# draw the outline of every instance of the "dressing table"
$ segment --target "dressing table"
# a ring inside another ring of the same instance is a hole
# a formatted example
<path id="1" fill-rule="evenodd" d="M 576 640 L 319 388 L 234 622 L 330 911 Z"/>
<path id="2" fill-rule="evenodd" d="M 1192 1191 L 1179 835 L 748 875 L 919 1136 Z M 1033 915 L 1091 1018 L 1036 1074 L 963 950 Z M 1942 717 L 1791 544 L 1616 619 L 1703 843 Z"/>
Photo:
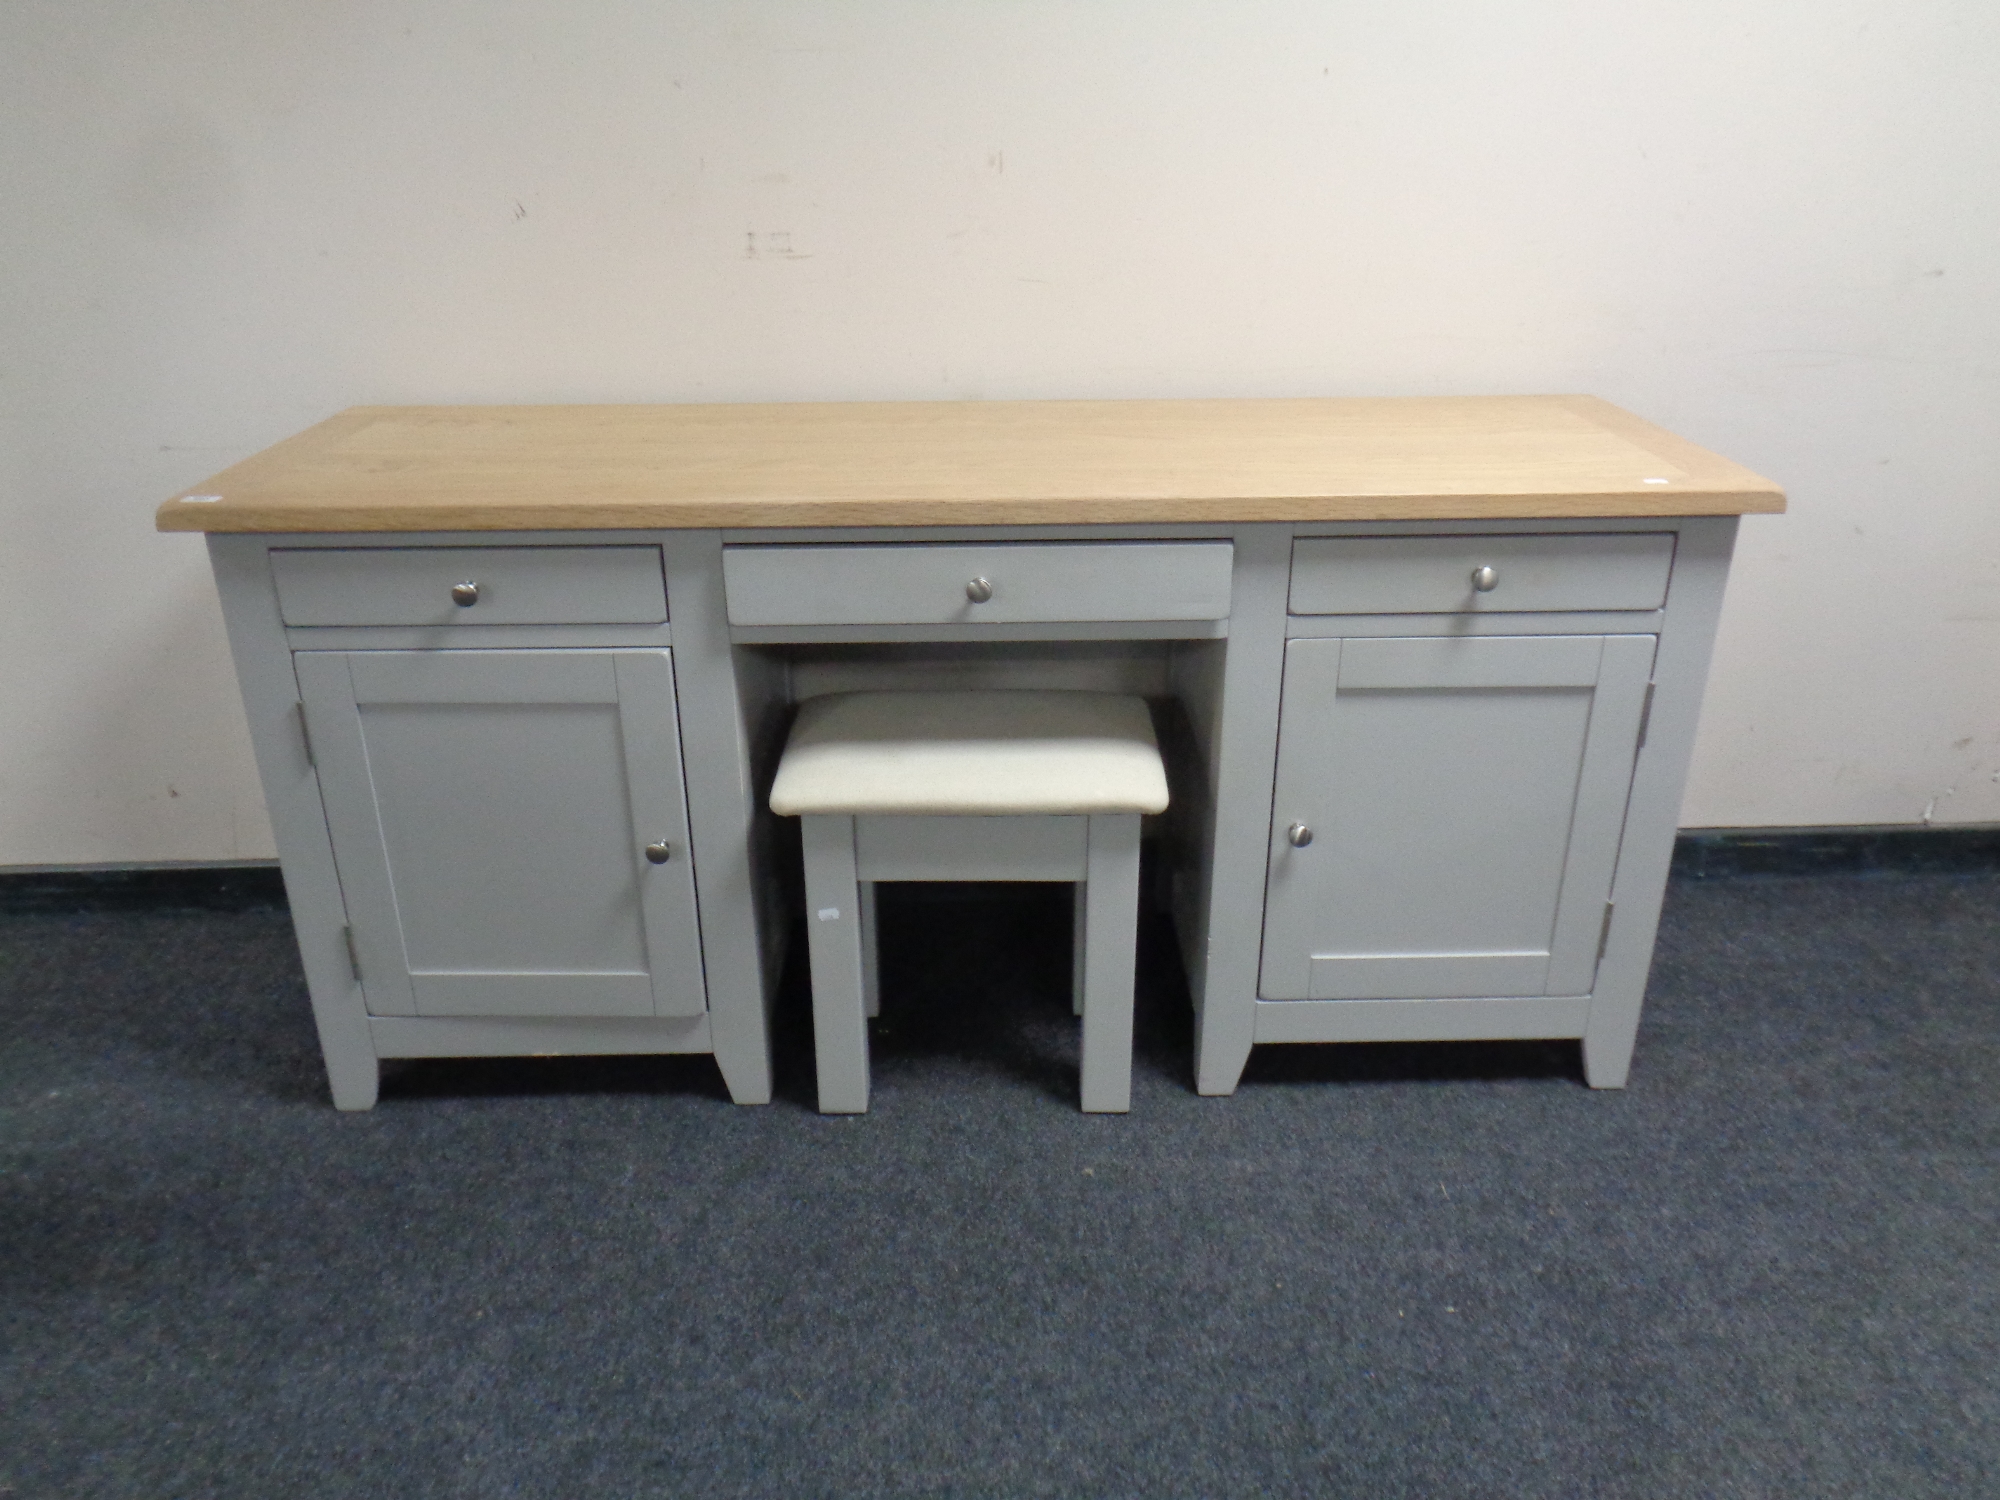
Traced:
<path id="1" fill-rule="evenodd" d="M 246 460 L 159 507 L 160 530 L 206 532 L 336 1105 L 370 1108 L 386 1057 L 711 1052 L 738 1103 L 770 1099 L 769 1010 L 796 899 L 796 854 L 765 804 L 773 760 L 796 703 L 825 692 L 874 687 L 1064 687 L 1138 693 L 1153 703 L 1174 790 L 1151 838 L 1198 1014 L 1196 1082 L 1202 1094 L 1232 1093 L 1253 1044 L 1412 1039 L 1580 1038 L 1588 1083 L 1618 1088 L 1627 1076 L 1702 690 L 1739 515 L 1784 509 L 1777 485 L 1603 402 L 1561 397 L 658 406 L 353 408 Z"/>

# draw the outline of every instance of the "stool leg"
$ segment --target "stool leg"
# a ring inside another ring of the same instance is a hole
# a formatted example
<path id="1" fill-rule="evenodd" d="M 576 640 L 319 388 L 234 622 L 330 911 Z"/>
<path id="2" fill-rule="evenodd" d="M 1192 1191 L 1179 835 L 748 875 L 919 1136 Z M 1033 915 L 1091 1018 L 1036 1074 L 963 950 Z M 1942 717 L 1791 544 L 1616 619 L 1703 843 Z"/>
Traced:
<path id="1" fill-rule="evenodd" d="M 867 1017 L 874 1018 L 880 1015 L 879 974 L 879 947 L 876 924 L 877 910 L 877 881 L 858 882 L 857 907 L 860 925 L 859 939 L 864 1011 Z"/>
<path id="2" fill-rule="evenodd" d="M 1130 1108 L 1132 1029 L 1139 871 L 1139 814 L 1125 813 L 1090 816 L 1085 891 L 1085 967 L 1081 1105 L 1085 1112 L 1126 1112 Z"/>
<path id="3" fill-rule="evenodd" d="M 1087 881 L 1079 880 L 1073 885 L 1073 951 L 1072 984 L 1073 1014 L 1079 1017 L 1083 1016 L 1087 968 Z"/>
<path id="4" fill-rule="evenodd" d="M 860 914 L 854 848 L 853 818 L 845 815 L 805 815 L 802 830 L 819 1108 L 822 1113 L 862 1113 L 868 1109 L 869 1070 L 864 1005 Z"/>

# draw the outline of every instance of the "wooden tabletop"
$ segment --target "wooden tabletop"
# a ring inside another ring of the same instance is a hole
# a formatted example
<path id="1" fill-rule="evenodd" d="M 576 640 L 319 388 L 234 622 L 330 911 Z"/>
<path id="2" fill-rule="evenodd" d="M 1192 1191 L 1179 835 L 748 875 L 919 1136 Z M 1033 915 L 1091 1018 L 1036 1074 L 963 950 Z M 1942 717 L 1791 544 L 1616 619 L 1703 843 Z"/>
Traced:
<path id="1" fill-rule="evenodd" d="M 1516 397 L 353 408 L 223 471 L 158 508 L 160 530 L 265 533 L 1214 522 L 1667 516 L 1783 511 L 1784 493 L 1770 481 L 1590 396 Z"/>

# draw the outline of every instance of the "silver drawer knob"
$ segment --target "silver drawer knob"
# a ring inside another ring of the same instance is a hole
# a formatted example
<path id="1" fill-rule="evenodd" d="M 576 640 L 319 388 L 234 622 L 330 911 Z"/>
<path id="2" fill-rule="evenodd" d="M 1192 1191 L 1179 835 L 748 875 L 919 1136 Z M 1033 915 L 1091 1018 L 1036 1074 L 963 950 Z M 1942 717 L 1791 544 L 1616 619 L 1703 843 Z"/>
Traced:
<path id="1" fill-rule="evenodd" d="M 1295 822 L 1287 828 L 1286 837 L 1289 844 L 1296 848 L 1303 848 L 1311 844 L 1314 836 L 1312 830 L 1305 824 Z"/>
<path id="2" fill-rule="evenodd" d="M 460 607 L 471 607 L 479 601 L 480 587 L 478 583 L 473 581 L 465 581 L 452 586 L 450 593 L 454 604 Z"/>
<path id="3" fill-rule="evenodd" d="M 663 840 L 646 845 L 644 852 L 646 859 L 654 865 L 661 865 L 669 862 L 672 852 L 671 844 Z"/>
<path id="4" fill-rule="evenodd" d="M 1483 565 L 1473 570 L 1471 577 L 1472 587 L 1479 592 L 1490 592 L 1496 588 L 1499 580 L 1497 571 L 1489 565 Z"/>
<path id="5" fill-rule="evenodd" d="M 975 577 L 966 584 L 966 596 L 972 603 L 984 603 L 990 601 L 993 596 L 993 586 L 986 577 Z"/>

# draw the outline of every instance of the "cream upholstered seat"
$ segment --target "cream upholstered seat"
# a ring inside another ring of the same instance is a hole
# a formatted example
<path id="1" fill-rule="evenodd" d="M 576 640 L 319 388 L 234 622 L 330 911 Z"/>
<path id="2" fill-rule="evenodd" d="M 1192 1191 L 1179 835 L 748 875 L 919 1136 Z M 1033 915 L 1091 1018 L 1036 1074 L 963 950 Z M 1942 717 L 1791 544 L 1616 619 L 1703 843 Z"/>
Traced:
<path id="1" fill-rule="evenodd" d="M 1140 697 L 1063 691 L 889 691 L 833 695 L 809 700 L 799 709 L 771 795 L 772 810 L 781 814 L 860 813 L 971 815 L 1160 812 L 1168 803 L 1167 785 L 1148 710 Z"/>
<path id="2" fill-rule="evenodd" d="M 801 705 L 770 793 L 773 812 L 802 817 L 820 1109 L 859 1113 L 868 1107 L 866 1016 L 877 1012 L 873 884 L 881 880 L 1045 880 L 1077 883 L 1076 1004 L 1083 1019 L 1082 1105 L 1089 1112 L 1120 1112 L 1129 1108 L 1131 1025 L 1140 817 L 1168 805 L 1166 777 L 1146 704 L 1134 696 L 1058 691 L 897 691 L 831 695 Z"/>

